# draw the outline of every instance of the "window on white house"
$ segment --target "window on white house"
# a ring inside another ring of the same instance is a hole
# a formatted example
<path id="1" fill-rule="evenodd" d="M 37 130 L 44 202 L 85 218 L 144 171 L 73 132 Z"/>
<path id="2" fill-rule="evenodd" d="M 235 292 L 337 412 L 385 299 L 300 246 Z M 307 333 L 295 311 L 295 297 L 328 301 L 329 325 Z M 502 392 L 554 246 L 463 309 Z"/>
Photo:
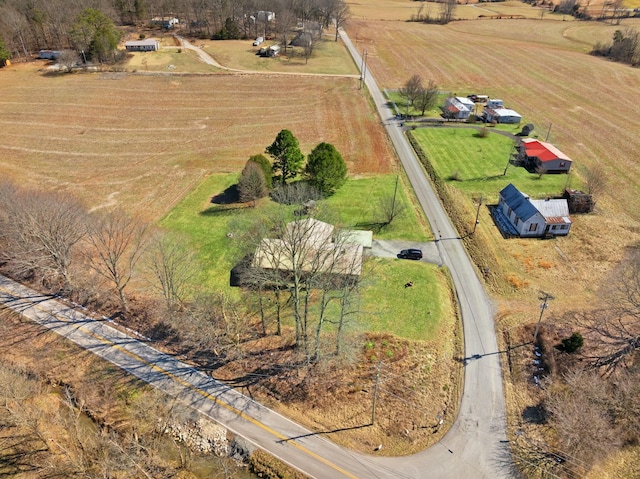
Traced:
<path id="1" fill-rule="evenodd" d="M 538 224 L 536 223 L 531 223 L 529 227 L 529 231 L 532 232 L 533 232 L 537 231 L 538 227 Z"/>

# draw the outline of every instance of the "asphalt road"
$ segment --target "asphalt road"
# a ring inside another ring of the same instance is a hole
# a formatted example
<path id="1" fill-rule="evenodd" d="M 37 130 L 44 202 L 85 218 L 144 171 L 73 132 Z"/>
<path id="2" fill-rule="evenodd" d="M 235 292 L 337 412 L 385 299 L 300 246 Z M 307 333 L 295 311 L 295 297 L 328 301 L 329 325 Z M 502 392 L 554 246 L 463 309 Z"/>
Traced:
<path id="1" fill-rule="evenodd" d="M 111 362 L 165 392 L 192 406 L 250 442 L 268 451 L 313 478 L 452 478 L 495 479 L 511 477 L 506 435 L 500 361 L 494 330 L 491 304 L 455 231 L 427 180 L 424 172 L 370 73 L 366 72 L 366 83 L 419 200 L 439 241 L 422 245 L 426 260 L 440 262 L 450 268 L 460 305 L 465 337 L 465 382 L 458 416 L 452 428 L 440 442 L 427 450 L 413 456 L 394 458 L 360 454 L 339 447 L 327 440 L 320 434 L 309 431 L 184 363 L 116 330 L 104 321 L 97 321 L 50 297 L 42 295 L 0 275 L 0 302 Z M 360 56 L 343 31 L 342 37 L 358 65 L 362 65 Z M 396 245 L 379 245 L 383 254 L 392 254 Z"/>
<path id="2" fill-rule="evenodd" d="M 506 435 L 505 409 L 501 373 L 501 355 L 498 351 L 494 326 L 492 305 L 482 285 L 457 233 L 434 191 L 423 168 L 395 118 L 395 114 L 378 87 L 373 76 L 365 67 L 365 71 L 361 73 L 377 108 L 381 120 L 387 131 L 436 237 L 436 243 L 442 262 L 450 269 L 459 302 L 463 321 L 465 365 L 464 387 L 458 416 L 453 426 L 438 445 L 409 458 L 398 459 L 398 464 L 424 465 L 429 474 L 421 477 L 438 478 L 499 478 L 511 476 L 508 445 Z M 363 66 L 362 58 L 344 31 L 340 33 L 357 66 Z"/>

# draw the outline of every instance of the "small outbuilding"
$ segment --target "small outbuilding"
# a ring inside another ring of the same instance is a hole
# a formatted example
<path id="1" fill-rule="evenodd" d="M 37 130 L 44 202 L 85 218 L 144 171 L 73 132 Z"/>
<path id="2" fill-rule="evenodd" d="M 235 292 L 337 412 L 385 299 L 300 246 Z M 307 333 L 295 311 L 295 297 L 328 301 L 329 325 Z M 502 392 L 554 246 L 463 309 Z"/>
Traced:
<path id="1" fill-rule="evenodd" d="M 41 59 L 55 60 L 60 56 L 62 52 L 61 51 L 53 50 L 40 50 L 39 53 L 38 58 Z"/>
<path id="2" fill-rule="evenodd" d="M 519 124 L 522 118 L 520 114 L 515 111 L 511 109 L 505 108 L 490 108 L 486 107 L 483 113 L 483 116 L 486 122 L 493 122 L 505 124 Z"/>
<path id="3" fill-rule="evenodd" d="M 127 51 L 158 51 L 160 48 L 160 44 L 158 40 L 152 39 L 147 39 L 143 40 L 133 41 L 128 41 L 124 44 Z"/>

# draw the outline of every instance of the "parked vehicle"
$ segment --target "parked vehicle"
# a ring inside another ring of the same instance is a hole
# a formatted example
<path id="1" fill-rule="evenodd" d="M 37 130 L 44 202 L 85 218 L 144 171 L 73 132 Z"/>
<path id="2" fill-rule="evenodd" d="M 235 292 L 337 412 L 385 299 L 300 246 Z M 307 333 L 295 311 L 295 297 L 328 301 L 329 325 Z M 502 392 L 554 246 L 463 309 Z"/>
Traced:
<path id="1" fill-rule="evenodd" d="M 255 41 L 253 42 L 253 46 L 257 46 L 261 44 L 264 40 L 264 38 L 262 37 L 257 37 Z"/>
<path id="2" fill-rule="evenodd" d="M 423 258 L 423 254 L 421 250 L 419 249 L 403 249 L 397 256 L 398 258 L 403 259 L 421 260 Z"/>

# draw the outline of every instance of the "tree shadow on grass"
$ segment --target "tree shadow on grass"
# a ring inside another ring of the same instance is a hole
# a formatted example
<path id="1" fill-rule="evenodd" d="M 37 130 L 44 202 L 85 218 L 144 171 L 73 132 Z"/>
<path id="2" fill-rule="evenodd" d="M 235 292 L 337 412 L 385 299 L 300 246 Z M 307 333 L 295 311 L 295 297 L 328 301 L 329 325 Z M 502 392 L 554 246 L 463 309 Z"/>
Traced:
<path id="1" fill-rule="evenodd" d="M 234 184 L 225 189 L 223 192 L 216 195 L 212 197 L 210 202 L 214 204 L 223 205 L 228 205 L 236 203 L 239 201 L 239 194 L 238 185 Z"/>

